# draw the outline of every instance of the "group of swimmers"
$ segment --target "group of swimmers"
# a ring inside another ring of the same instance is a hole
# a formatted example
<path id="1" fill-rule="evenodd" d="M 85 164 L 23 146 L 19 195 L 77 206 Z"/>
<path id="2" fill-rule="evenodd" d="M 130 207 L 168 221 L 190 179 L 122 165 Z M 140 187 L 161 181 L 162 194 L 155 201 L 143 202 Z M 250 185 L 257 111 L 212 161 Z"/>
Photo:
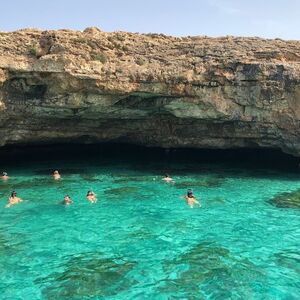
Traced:
<path id="1" fill-rule="evenodd" d="M 92 191 L 88 191 L 86 197 L 87 200 L 91 203 L 95 203 L 97 202 L 97 198 L 95 193 Z M 61 203 L 65 205 L 69 205 L 73 203 L 73 201 L 72 201 L 70 196 L 68 195 L 67 194 L 64 198 L 64 199 Z"/>
<path id="2" fill-rule="evenodd" d="M 188 205 L 192 208 L 196 205 L 201 206 L 200 202 L 197 200 L 193 193 L 192 189 L 188 189 L 186 195 L 181 197 L 179 197 L 185 199 Z M 19 203 L 23 201 L 21 198 L 17 197 L 17 194 L 14 190 L 9 198 L 6 207 L 8 208 Z M 88 191 L 86 197 L 87 200 L 91 203 L 96 203 L 97 201 L 97 195 L 92 191 Z M 70 196 L 66 195 L 61 203 L 64 205 L 69 205 L 73 203 Z M 56 180 L 60 180 L 61 176 L 58 170 L 55 170 L 52 175 L 53 179 Z M 174 182 L 174 181 L 167 173 L 162 180 L 166 182 L 166 183 L 170 183 Z M 3 180 L 8 180 L 9 178 L 8 174 L 5 172 L 3 172 L 1 178 Z"/>
<path id="3" fill-rule="evenodd" d="M 7 205 L 4 207 L 8 208 L 19 203 L 23 201 L 22 199 L 18 197 L 16 192 L 14 190 L 11 194 L 11 196 L 9 197 Z M 94 192 L 90 191 L 88 191 L 86 198 L 88 198 L 86 199 L 92 203 L 96 203 L 97 201 L 96 195 Z M 68 195 L 66 195 L 61 203 L 65 205 L 69 205 L 73 203 L 70 196 Z"/>

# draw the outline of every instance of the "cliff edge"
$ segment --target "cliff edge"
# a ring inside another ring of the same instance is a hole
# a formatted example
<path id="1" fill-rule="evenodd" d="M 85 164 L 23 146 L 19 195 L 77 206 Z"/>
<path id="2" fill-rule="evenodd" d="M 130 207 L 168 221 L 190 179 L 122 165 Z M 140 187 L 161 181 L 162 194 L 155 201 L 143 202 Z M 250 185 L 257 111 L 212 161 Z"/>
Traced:
<path id="1" fill-rule="evenodd" d="M 81 32 L 68 30 L 48 31 L 29 29 L 6 33 L 0 31 L 0 146 L 14 144 L 44 144 L 74 142 L 92 143 L 103 142 L 122 142 L 148 146 L 203 148 L 275 148 L 300 157 L 300 41 L 271 40 L 258 38 L 225 37 L 213 38 L 200 36 L 179 38 L 156 34 L 139 34 L 123 32 L 107 33 L 92 27 Z"/>

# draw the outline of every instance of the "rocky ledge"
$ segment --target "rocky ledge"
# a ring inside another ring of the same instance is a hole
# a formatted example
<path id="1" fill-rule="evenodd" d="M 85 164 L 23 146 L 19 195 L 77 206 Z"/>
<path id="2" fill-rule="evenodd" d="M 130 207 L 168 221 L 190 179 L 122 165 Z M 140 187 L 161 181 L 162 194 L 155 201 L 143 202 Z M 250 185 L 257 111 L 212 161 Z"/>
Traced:
<path id="1" fill-rule="evenodd" d="M 0 31 L 0 146 L 15 144 L 43 144 L 77 142 L 87 143 L 110 142 L 122 142 L 148 146 L 203 148 L 275 148 L 300 157 L 300 41 L 271 40 L 258 38 L 225 37 L 211 38 L 205 36 L 185 37 L 172 37 L 159 34 L 143 34 L 120 32 L 107 33 L 95 28 L 88 28 L 82 32 L 66 30 L 48 31 L 29 29 L 6 33 Z"/>

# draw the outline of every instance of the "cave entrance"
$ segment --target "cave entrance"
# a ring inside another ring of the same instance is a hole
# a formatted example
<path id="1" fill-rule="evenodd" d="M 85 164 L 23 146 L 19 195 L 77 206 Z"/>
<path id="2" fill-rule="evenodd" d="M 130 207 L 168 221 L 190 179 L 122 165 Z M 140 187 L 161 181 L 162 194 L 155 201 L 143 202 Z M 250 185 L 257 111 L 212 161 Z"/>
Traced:
<path id="1" fill-rule="evenodd" d="M 217 164 L 226 167 L 238 167 L 250 169 L 261 168 L 279 169 L 299 172 L 299 159 L 276 149 L 252 149 L 248 148 L 238 149 L 228 149 L 224 150 L 216 149 L 193 149 L 177 148 L 171 149 L 155 148 L 133 145 L 114 143 L 105 143 L 101 144 L 59 144 L 43 145 L 21 146 L 5 146 L 0 149 L 0 163 L 3 165 L 17 164 L 24 161 L 79 161 L 96 160 L 100 163 L 104 160 L 134 161 L 148 163 L 148 162 L 163 161 L 169 163 L 210 164 L 212 165 Z"/>

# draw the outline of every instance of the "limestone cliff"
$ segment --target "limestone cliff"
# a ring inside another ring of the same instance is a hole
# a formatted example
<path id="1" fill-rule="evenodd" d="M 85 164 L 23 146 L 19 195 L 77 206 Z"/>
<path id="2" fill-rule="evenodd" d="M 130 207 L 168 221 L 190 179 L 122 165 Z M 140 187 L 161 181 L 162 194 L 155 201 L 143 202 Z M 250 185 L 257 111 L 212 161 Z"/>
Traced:
<path id="1" fill-rule="evenodd" d="M 210 148 L 262 147 L 277 148 L 300 157 L 300 42 L 254 38 L 223 37 L 219 38 L 197 37 L 171 37 L 159 34 L 149 34 L 145 35 L 121 32 L 107 33 L 95 28 L 88 28 L 82 32 L 66 30 L 48 31 L 29 29 L 8 33 L 0 32 L 0 145 L 80 142 L 88 143 L 109 141 L 130 143 L 149 146 L 173 147 Z"/>

